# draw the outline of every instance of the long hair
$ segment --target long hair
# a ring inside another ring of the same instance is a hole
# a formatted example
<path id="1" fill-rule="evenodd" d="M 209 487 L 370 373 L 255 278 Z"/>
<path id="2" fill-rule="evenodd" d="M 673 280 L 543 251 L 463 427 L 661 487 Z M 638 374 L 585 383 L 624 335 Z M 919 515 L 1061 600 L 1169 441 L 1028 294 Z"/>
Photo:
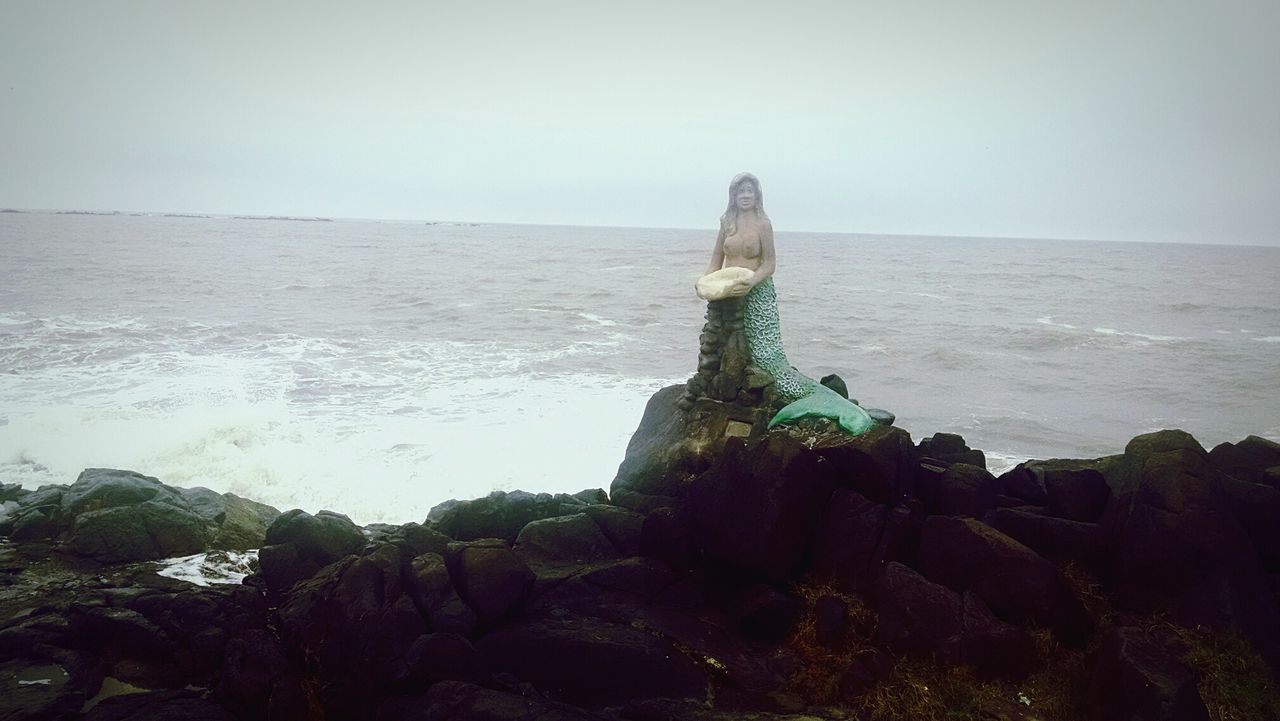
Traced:
<path id="1" fill-rule="evenodd" d="M 739 189 L 744 183 L 750 183 L 754 188 L 756 196 L 755 206 L 750 210 L 755 212 L 758 218 L 765 221 L 769 220 L 763 208 L 763 196 L 758 178 L 752 174 L 744 172 L 739 174 L 733 178 L 729 186 L 729 196 L 727 209 L 720 219 L 721 227 L 725 232 L 725 236 L 733 235 L 737 229 L 737 222 L 740 211 L 736 204 L 736 196 Z"/>

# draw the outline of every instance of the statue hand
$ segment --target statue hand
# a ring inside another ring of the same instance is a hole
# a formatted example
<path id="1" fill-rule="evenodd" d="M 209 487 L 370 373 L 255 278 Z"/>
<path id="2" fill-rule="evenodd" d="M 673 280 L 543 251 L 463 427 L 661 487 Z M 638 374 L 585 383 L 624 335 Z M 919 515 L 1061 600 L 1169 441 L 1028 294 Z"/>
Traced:
<path id="1" fill-rule="evenodd" d="M 732 297 L 740 297 L 744 296 L 752 289 L 753 285 L 750 281 L 744 280 L 736 281 L 727 293 Z"/>

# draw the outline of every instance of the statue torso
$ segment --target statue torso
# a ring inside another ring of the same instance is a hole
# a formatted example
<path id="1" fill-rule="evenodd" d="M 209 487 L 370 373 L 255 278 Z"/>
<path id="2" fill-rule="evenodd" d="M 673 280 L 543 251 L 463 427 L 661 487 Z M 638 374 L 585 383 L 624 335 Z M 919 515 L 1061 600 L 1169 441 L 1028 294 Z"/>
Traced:
<path id="1" fill-rule="evenodd" d="M 739 218 L 736 230 L 733 234 L 725 237 L 723 246 L 725 267 L 735 266 L 755 269 L 759 268 L 762 248 L 758 223 L 753 219 Z"/>

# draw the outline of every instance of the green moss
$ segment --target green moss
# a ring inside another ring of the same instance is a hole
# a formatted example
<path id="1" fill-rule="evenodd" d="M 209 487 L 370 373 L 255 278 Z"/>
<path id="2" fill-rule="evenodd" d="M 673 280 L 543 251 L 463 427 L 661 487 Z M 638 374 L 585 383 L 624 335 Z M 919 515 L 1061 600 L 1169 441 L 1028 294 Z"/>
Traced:
<path id="1" fill-rule="evenodd" d="M 1186 649 L 1181 660 L 1199 674 L 1198 689 L 1212 721 L 1280 721 L 1280 692 L 1272 678 L 1269 668 L 1248 642 L 1234 634 L 1201 628 L 1190 629 L 1162 621 L 1154 621 L 1155 626 L 1174 635 Z"/>

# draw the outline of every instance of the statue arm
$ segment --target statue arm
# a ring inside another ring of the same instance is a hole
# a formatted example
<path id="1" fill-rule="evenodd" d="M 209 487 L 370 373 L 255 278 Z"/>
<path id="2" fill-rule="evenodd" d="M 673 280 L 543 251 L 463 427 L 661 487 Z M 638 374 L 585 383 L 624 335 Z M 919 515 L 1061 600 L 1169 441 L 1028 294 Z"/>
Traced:
<path id="1" fill-rule="evenodd" d="M 724 262 L 724 251 L 725 229 L 722 223 L 718 234 L 712 256 L 706 272 L 708 274 L 720 270 Z"/>

